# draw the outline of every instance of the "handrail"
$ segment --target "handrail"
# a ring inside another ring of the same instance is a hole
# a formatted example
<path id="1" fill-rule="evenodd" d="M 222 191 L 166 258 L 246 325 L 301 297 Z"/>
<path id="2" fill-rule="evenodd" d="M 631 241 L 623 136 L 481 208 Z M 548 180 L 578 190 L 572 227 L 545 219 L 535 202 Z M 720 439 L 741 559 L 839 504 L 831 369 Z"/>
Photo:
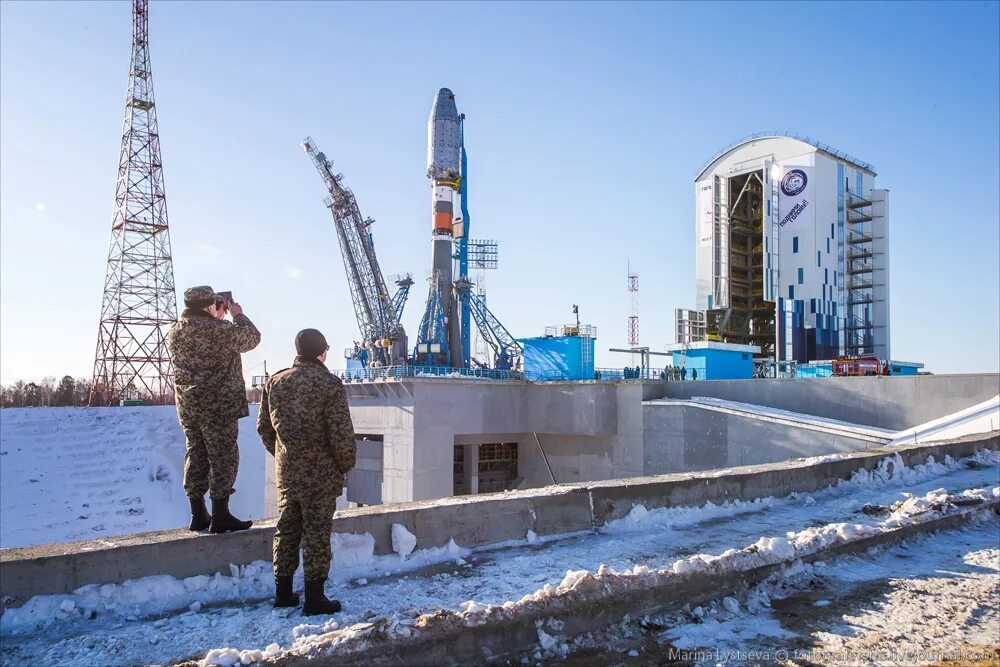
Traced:
<path id="1" fill-rule="evenodd" d="M 572 381 L 604 381 L 615 382 L 625 380 L 661 380 L 661 369 L 623 368 L 595 368 L 592 374 L 573 373 L 555 370 L 534 374 L 529 380 L 522 371 L 482 368 L 460 368 L 436 366 L 398 366 L 388 366 L 339 369 L 330 371 L 346 383 L 357 383 L 400 380 L 449 379 L 492 381 L 547 382 Z"/>
<path id="2" fill-rule="evenodd" d="M 783 137 L 795 139 L 809 144 L 819 149 L 865 170 L 875 173 L 875 167 L 871 163 L 861 160 L 821 142 L 815 140 L 808 136 L 786 130 L 754 132 L 726 146 L 703 164 L 698 171 L 699 178 L 711 164 L 730 151 L 739 146 L 757 139 L 775 137 Z"/>

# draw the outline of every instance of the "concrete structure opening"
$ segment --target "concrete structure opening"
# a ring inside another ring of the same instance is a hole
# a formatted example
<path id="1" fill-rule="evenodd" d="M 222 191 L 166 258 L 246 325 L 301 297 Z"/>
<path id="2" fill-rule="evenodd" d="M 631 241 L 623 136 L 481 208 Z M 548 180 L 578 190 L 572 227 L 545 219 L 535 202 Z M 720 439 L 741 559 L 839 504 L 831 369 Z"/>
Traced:
<path id="1" fill-rule="evenodd" d="M 454 446 L 453 485 L 453 494 L 457 496 L 510 490 L 518 487 L 521 480 L 518 476 L 518 442 L 497 442 Z"/>

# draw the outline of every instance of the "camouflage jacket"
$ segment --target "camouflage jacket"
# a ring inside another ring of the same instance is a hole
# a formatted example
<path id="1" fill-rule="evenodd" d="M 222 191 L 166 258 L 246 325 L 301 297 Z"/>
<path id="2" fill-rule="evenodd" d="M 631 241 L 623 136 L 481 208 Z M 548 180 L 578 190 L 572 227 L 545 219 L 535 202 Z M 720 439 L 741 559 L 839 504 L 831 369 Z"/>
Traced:
<path id="1" fill-rule="evenodd" d="M 203 311 L 185 311 L 168 333 L 167 341 L 175 376 L 175 395 L 178 412 L 182 421 L 186 419 L 237 419 L 249 415 L 240 354 L 253 350 L 260 343 L 261 333 L 245 315 L 236 315 L 233 322 L 217 319 Z"/>
<path id="2" fill-rule="evenodd" d="M 334 375 L 319 360 L 297 357 L 293 367 L 278 372 L 267 382 L 263 390 L 257 424 L 257 429 L 265 447 L 276 458 L 276 479 L 279 492 L 303 496 L 319 493 L 336 497 L 342 492 L 345 476 L 355 465 L 355 437 L 345 389 L 340 379 Z"/>

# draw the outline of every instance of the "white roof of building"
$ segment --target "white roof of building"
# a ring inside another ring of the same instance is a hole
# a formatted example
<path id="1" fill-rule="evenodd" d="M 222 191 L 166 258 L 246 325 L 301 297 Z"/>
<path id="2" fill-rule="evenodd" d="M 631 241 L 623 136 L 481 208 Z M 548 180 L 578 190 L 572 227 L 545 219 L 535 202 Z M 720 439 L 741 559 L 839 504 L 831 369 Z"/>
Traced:
<path id="1" fill-rule="evenodd" d="M 665 350 L 669 352 L 679 352 L 685 349 L 692 350 L 716 350 L 738 352 L 744 352 L 759 353 L 762 349 L 757 346 L 727 343 L 711 341 L 699 341 L 690 343 L 676 343 L 666 345 Z"/>
<path id="2" fill-rule="evenodd" d="M 875 176 L 876 174 L 874 165 L 845 153 L 805 135 L 788 131 L 779 130 L 775 131 L 764 131 L 751 134 L 732 143 L 718 152 L 702 166 L 695 181 L 701 180 L 711 169 L 716 163 L 746 144 L 770 138 L 788 138 L 796 140 L 813 147 L 819 151 L 839 160 L 852 165 Z"/>

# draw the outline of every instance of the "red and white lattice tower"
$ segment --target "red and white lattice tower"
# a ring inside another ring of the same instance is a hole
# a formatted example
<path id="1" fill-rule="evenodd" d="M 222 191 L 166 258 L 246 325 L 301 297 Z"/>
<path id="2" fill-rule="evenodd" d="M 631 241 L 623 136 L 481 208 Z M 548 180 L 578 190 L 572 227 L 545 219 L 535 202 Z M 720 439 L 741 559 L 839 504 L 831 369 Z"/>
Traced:
<path id="1" fill-rule="evenodd" d="M 176 318 L 176 300 L 158 130 L 148 48 L 148 0 L 133 0 L 133 35 L 131 63 L 106 276 L 90 400 L 90 405 L 112 405 L 124 398 L 135 398 L 157 403 L 172 401 L 172 368 L 166 344 L 166 333 Z"/>
<path id="2" fill-rule="evenodd" d="M 628 273 L 627 286 L 629 297 L 630 308 L 629 315 L 627 319 L 627 329 L 628 343 L 629 347 L 634 348 L 638 347 L 639 343 L 638 322 L 639 318 L 638 305 L 638 275 L 629 269 Z M 633 354 L 632 361 L 636 360 Z"/>

